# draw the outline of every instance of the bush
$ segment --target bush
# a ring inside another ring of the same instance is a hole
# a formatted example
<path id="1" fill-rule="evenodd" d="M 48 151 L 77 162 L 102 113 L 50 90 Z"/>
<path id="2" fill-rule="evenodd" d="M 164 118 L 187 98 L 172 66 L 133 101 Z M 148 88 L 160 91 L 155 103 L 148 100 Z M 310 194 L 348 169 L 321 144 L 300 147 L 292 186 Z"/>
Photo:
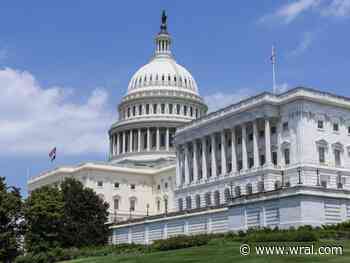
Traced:
<path id="1" fill-rule="evenodd" d="M 167 239 L 163 240 L 155 240 L 151 247 L 155 250 L 163 251 L 166 250 L 172 250 L 176 249 L 192 247 L 206 245 L 213 236 L 213 235 L 202 234 L 200 235 L 192 235 L 188 236 L 182 235 L 171 237 Z"/>

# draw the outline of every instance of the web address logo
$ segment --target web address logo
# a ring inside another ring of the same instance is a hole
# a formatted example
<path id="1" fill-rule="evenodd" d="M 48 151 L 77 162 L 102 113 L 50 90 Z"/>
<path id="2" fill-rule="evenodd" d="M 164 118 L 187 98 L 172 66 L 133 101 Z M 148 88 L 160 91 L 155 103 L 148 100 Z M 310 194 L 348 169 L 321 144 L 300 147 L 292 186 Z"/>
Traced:
<path id="1" fill-rule="evenodd" d="M 279 245 L 257 244 L 253 245 L 245 244 L 240 245 L 240 254 L 243 256 L 247 256 L 252 253 L 256 255 L 263 256 L 294 256 L 292 255 L 299 256 L 297 255 L 306 256 L 314 256 L 321 255 L 319 256 L 328 255 L 343 255 L 343 247 L 340 245 L 317 245 L 313 244 L 297 245 Z"/>

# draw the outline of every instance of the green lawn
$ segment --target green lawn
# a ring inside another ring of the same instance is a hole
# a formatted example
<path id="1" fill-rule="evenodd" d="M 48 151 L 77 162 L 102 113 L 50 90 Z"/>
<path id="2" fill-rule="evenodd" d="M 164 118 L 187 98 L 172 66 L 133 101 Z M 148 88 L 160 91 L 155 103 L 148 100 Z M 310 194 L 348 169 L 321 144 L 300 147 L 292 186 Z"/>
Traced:
<path id="1" fill-rule="evenodd" d="M 318 262 L 339 263 L 343 262 L 350 263 L 350 241 L 340 243 L 336 243 L 344 246 L 343 255 L 325 256 L 259 256 L 253 255 L 245 256 L 241 256 L 239 252 L 240 243 L 236 242 L 225 242 L 218 240 L 216 240 L 205 246 L 161 252 L 156 252 L 148 254 L 135 256 L 136 255 L 120 256 L 110 255 L 110 256 L 81 259 L 71 261 L 67 261 L 64 263 L 114 263 L 118 262 L 129 263 L 171 263 L 184 262 L 223 263 L 246 262 L 250 263 L 261 262 L 270 262 L 268 263 L 281 262 L 285 263 L 292 262 Z"/>

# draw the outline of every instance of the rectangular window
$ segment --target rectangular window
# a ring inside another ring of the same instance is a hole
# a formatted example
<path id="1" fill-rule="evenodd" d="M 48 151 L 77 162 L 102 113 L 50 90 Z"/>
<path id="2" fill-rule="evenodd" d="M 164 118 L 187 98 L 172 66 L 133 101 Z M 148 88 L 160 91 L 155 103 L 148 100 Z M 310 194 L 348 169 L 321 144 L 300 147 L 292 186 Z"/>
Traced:
<path id="1" fill-rule="evenodd" d="M 348 133 L 350 136 L 350 125 L 348 128 Z"/>
<path id="2" fill-rule="evenodd" d="M 259 131 L 259 137 L 262 138 L 266 135 L 265 134 L 264 130 L 260 130 L 262 131 Z"/>
<path id="3" fill-rule="evenodd" d="M 260 164 L 262 167 L 265 163 L 265 155 L 260 155 Z"/>
<path id="4" fill-rule="evenodd" d="M 165 112 L 165 104 L 161 104 L 161 113 L 164 114 Z"/>
<path id="5" fill-rule="evenodd" d="M 119 188 L 119 182 L 115 182 L 114 184 L 114 188 Z"/>
<path id="6" fill-rule="evenodd" d="M 277 152 L 272 152 L 272 161 L 274 165 L 277 165 Z"/>
<path id="7" fill-rule="evenodd" d="M 336 150 L 338 149 L 334 150 L 335 164 L 337 166 L 341 166 L 341 157 L 340 150 Z"/>
<path id="8" fill-rule="evenodd" d="M 176 112 L 178 116 L 180 113 L 180 104 L 177 104 L 176 107 Z"/>
<path id="9" fill-rule="evenodd" d="M 98 181 L 97 184 L 98 187 L 103 187 L 103 181 Z"/>
<path id="10" fill-rule="evenodd" d="M 285 132 L 289 130 L 289 123 L 288 122 L 284 122 L 283 125 L 283 131 Z"/>
<path id="11" fill-rule="evenodd" d="M 169 114 L 173 114 L 173 104 L 169 104 Z"/>
<path id="12" fill-rule="evenodd" d="M 250 133 L 248 136 L 249 141 L 253 141 L 253 133 Z"/>
<path id="13" fill-rule="evenodd" d="M 317 128 L 319 129 L 323 129 L 324 127 L 324 122 L 320 120 L 317 122 Z"/>
<path id="14" fill-rule="evenodd" d="M 153 114 L 157 114 L 157 104 L 153 104 Z"/>
<path id="15" fill-rule="evenodd" d="M 275 134 L 276 132 L 276 128 L 277 127 L 273 126 L 271 128 L 271 134 Z"/>
<path id="16" fill-rule="evenodd" d="M 146 104 L 146 113 L 148 116 L 149 112 L 149 104 Z"/>
<path id="17" fill-rule="evenodd" d="M 339 130 L 339 124 L 338 123 L 334 123 L 333 126 L 333 131 L 338 132 Z"/>
<path id="18" fill-rule="evenodd" d="M 242 144 L 242 138 L 240 135 L 237 139 L 237 144 L 240 145 Z"/>
<path id="19" fill-rule="evenodd" d="M 290 164 L 290 150 L 289 149 L 285 149 L 284 152 L 284 154 L 285 164 L 288 165 Z"/>
<path id="20" fill-rule="evenodd" d="M 324 162 L 325 164 L 325 148 L 323 147 L 319 147 L 319 162 L 323 164 Z"/>
<path id="21" fill-rule="evenodd" d="M 136 201 L 135 199 L 131 199 L 130 202 L 130 211 L 135 211 Z"/>
<path id="22" fill-rule="evenodd" d="M 119 208 L 119 199 L 114 199 L 114 210 L 118 210 Z"/>
<path id="23" fill-rule="evenodd" d="M 252 168 L 254 165 L 254 159 L 251 157 L 250 156 L 248 160 L 249 166 L 249 168 Z"/>
<path id="24" fill-rule="evenodd" d="M 184 115 L 187 116 L 187 107 L 188 106 L 184 105 Z"/>

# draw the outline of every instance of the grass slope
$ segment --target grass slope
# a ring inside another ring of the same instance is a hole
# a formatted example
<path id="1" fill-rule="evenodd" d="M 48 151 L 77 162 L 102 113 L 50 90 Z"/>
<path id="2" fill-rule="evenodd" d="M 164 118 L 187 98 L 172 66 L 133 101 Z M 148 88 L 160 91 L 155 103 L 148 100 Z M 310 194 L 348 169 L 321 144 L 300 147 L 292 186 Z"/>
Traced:
<path id="1" fill-rule="evenodd" d="M 239 249 L 241 244 L 237 242 L 225 242 L 218 240 L 214 240 L 209 245 L 198 247 L 161 252 L 156 252 L 148 254 L 135 256 L 136 255 L 120 256 L 109 255 L 109 256 L 81 259 L 70 261 L 65 261 L 65 263 L 136 263 L 174 263 L 183 262 L 188 263 L 192 262 L 209 263 L 229 263 L 236 262 L 245 263 L 243 262 L 252 263 L 267 262 L 271 263 L 278 262 L 288 263 L 289 262 L 293 263 L 298 262 L 316 262 L 339 263 L 350 263 L 350 241 L 343 243 L 336 243 L 338 244 L 342 244 L 344 248 L 344 253 L 342 256 L 338 255 L 330 256 L 258 256 L 254 255 L 246 256 L 240 256 Z"/>

